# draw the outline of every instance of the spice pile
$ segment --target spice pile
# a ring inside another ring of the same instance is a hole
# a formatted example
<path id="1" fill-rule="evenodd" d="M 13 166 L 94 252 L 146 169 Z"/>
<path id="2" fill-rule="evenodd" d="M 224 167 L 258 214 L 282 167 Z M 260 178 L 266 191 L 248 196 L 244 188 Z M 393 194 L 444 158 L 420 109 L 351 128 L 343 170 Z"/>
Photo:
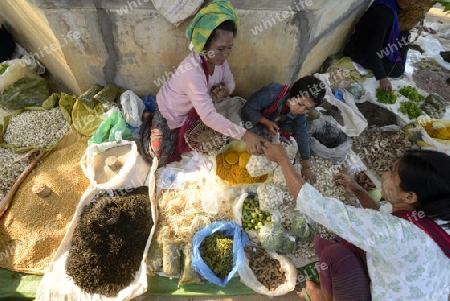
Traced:
<path id="1" fill-rule="evenodd" d="M 0 147 L 0 200 L 4 197 L 14 184 L 19 177 L 21 173 L 25 170 L 29 163 L 26 159 L 26 154 L 22 153 L 15 153 L 12 149 Z"/>
<path id="2" fill-rule="evenodd" d="M 208 236 L 201 242 L 199 250 L 202 258 L 206 264 L 211 270 L 214 274 L 223 280 L 233 269 L 233 239 L 227 237 L 219 231 L 218 231 Z"/>
<path id="3" fill-rule="evenodd" d="M 100 152 L 95 156 L 93 161 L 95 176 L 94 180 L 99 184 L 103 184 L 108 182 L 116 176 L 120 171 L 123 166 L 126 162 L 129 157 L 131 148 L 129 144 L 127 145 L 119 145 L 115 147 L 110 148 L 103 152 Z"/>
<path id="4" fill-rule="evenodd" d="M 83 139 L 65 148 L 53 151 L 26 177 L 14 196 L 10 207 L 5 213 L 0 224 L 0 252 L 6 252 L 10 255 L 10 250 L 14 249 L 13 256 L 8 256 L 0 261 L 0 267 L 15 271 L 43 275 L 55 252 L 59 246 L 73 217 L 81 197 L 89 185 L 89 180 L 84 176 L 79 162 L 85 151 L 87 139 Z M 32 192 L 34 186 L 44 184 L 52 191 L 46 198 Z"/>
<path id="5" fill-rule="evenodd" d="M 418 148 L 418 146 L 409 140 L 402 131 L 373 131 L 367 130 L 357 137 L 352 137 L 353 141 L 353 149 L 356 154 L 364 163 L 367 168 L 372 169 L 380 176 L 390 168 L 397 158 L 403 154 L 407 149 Z"/>
<path id="6" fill-rule="evenodd" d="M 249 266 L 255 275 L 258 281 L 266 287 L 271 292 L 277 289 L 278 287 L 286 282 L 286 272 L 282 269 L 279 261 L 271 257 L 264 249 L 248 246 L 246 246 L 245 249 L 247 258 L 249 256 Z"/>
<path id="7" fill-rule="evenodd" d="M 114 195 L 102 194 L 97 195 L 93 201 L 84 208 L 79 221 L 74 231 L 70 249 L 66 264 L 66 271 L 69 276 L 73 277 L 74 283 L 84 291 L 91 294 L 95 293 L 109 297 L 114 297 L 133 281 L 141 263 L 142 257 L 153 223 L 151 215 L 151 207 L 148 192 L 148 187 L 143 186 L 123 195 L 123 191 L 114 191 Z"/>
<path id="8" fill-rule="evenodd" d="M 25 111 L 16 116 L 12 117 L 9 121 L 4 137 L 5 142 L 13 145 L 18 148 L 33 147 L 46 149 L 59 140 L 66 134 L 69 128 L 69 124 L 64 117 L 60 108 L 56 107 L 52 109 L 41 111 Z"/>
<path id="9" fill-rule="evenodd" d="M 221 153 L 216 156 L 216 174 L 223 180 L 227 182 L 231 185 L 244 184 L 249 184 L 266 181 L 268 175 L 264 175 L 257 177 L 251 177 L 246 168 L 246 166 L 250 159 L 250 155 L 246 151 L 242 152 L 239 152 L 235 150 L 228 150 L 222 153 Z"/>

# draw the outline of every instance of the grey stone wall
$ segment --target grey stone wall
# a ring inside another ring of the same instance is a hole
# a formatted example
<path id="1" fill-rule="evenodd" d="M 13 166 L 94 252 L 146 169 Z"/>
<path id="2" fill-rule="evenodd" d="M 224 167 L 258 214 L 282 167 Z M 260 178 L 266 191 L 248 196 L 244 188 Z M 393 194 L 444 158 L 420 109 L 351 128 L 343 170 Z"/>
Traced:
<path id="1" fill-rule="evenodd" d="M 149 0 L 92 0 L 82 1 L 60 0 L 1 0 L 0 5 L 0 19 L 10 30 L 19 44 L 39 58 L 49 71 L 56 90 L 62 86 L 78 95 L 95 83 L 104 84 L 113 83 L 134 91 L 139 95 L 156 94 L 161 83 L 189 52 L 185 31 L 191 17 L 176 28 L 157 12 Z M 341 50 L 353 28 L 355 22 L 366 8 L 371 0 L 345 0 L 341 1 L 321 0 L 287 1 L 251 0 L 245 1 L 231 0 L 239 15 L 241 24 L 229 62 L 237 83 L 236 94 L 246 97 L 262 86 L 271 82 L 289 83 L 304 75 L 316 72 L 326 57 Z"/>

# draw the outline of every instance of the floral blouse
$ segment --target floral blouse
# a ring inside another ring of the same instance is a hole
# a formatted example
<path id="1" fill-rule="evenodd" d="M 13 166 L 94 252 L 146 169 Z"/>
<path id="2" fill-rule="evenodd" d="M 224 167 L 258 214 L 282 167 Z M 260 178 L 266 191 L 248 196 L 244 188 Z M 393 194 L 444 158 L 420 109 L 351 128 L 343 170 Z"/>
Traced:
<path id="1" fill-rule="evenodd" d="M 450 294 L 450 260 L 430 236 L 410 221 L 374 210 L 358 208 L 346 205 L 334 198 L 323 197 L 312 185 L 305 184 L 300 191 L 297 200 L 297 209 L 340 236 L 366 252 L 368 269 L 371 282 L 372 301 L 378 301 L 393 300 L 404 301 L 418 300 L 422 301 L 431 300 L 447 301 Z M 445 231 L 450 234 L 449 230 Z"/>

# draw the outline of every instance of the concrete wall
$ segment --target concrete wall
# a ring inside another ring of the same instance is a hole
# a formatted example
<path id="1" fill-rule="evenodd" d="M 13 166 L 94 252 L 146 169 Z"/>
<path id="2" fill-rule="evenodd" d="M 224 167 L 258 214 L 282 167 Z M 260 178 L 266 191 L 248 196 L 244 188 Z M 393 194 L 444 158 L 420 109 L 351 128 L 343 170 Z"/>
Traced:
<path id="1" fill-rule="evenodd" d="M 54 89 L 80 94 L 96 82 L 102 85 L 113 83 L 135 92 L 140 96 L 150 93 L 155 95 L 159 89 L 157 81 L 173 70 L 188 53 L 185 31 L 190 19 L 176 27 L 157 12 L 149 0 L 87 0 L 83 1 L 63 0 L 0 0 L 0 19 L 12 33 L 16 41 L 31 53 L 35 54 L 47 68 Z M 246 97 L 262 86 L 271 82 L 290 83 L 304 75 L 316 72 L 326 57 L 341 50 L 353 27 L 354 23 L 369 4 L 370 0 L 299 0 L 295 1 L 249 0 L 231 0 L 241 20 L 241 26 L 235 42 L 235 47 L 229 61 L 237 83 L 236 94 Z"/>

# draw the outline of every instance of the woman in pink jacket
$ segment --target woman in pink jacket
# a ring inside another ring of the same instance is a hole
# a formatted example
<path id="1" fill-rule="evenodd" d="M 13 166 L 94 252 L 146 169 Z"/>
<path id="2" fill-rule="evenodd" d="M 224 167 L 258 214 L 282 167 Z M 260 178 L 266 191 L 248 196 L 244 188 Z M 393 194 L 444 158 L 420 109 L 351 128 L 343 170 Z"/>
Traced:
<path id="1" fill-rule="evenodd" d="M 190 150 L 184 140 L 184 134 L 194 122 L 200 118 L 204 124 L 218 132 L 237 140 L 244 141 L 249 152 L 253 154 L 263 154 L 262 143 L 264 139 L 247 130 L 242 126 L 235 124 L 223 116 L 216 112 L 210 93 L 212 87 L 222 84 L 225 90 L 225 96 L 231 94 L 235 87 L 234 79 L 226 59 L 232 51 L 239 20 L 229 1 L 215 0 L 199 11 L 187 29 L 186 34 L 194 50 L 183 60 L 169 80 L 164 83 L 156 97 L 157 104 L 151 126 L 147 125 L 143 133 L 143 146 L 148 162 L 154 157 L 159 157 L 159 166 L 181 159 L 180 154 Z"/>

